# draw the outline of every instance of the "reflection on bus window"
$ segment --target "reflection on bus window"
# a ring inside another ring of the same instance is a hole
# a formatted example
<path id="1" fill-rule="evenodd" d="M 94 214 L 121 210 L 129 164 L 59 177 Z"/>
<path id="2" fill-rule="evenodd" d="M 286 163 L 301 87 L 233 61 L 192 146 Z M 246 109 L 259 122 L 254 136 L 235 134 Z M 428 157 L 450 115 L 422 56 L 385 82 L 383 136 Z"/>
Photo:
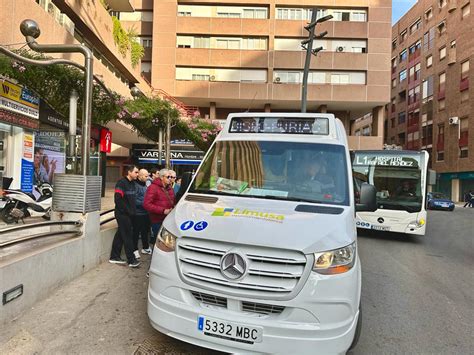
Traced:
<path id="1" fill-rule="evenodd" d="M 343 146 L 307 143 L 256 141 L 219 141 L 213 147 L 202 165 L 191 188 L 190 192 L 220 194 L 237 194 L 243 196 L 259 198 L 270 198 L 286 200 L 345 205 L 349 205 L 348 180 L 346 168 L 346 154 Z"/>

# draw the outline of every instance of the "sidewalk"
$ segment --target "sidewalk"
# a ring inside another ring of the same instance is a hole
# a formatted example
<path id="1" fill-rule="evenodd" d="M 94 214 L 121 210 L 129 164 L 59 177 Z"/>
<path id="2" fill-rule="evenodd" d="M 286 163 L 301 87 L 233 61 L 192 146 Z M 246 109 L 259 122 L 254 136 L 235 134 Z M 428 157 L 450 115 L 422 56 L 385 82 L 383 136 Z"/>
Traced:
<path id="1" fill-rule="evenodd" d="M 137 354 L 213 354 L 213 352 L 174 339 L 159 333 L 150 326 L 146 312 L 148 280 L 145 275 L 148 268 L 150 257 L 145 254 L 141 268 L 136 269 L 104 263 L 75 280 L 57 290 L 48 298 L 40 302 L 20 317 L 6 324 L 0 331 L 0 354 Z"/>

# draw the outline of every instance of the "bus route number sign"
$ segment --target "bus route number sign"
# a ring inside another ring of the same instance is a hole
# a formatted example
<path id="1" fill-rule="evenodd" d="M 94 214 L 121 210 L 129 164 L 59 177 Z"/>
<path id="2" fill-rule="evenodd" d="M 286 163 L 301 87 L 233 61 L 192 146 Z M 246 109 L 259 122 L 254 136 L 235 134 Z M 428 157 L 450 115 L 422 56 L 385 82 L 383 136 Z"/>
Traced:
<path id="1" fill-rule="evenodd" d="M 356 155 L 354 165 L 377 166 L 383 166 L 406 167 L 418 167 L 418 163 L 416 159 L 411 157 L 395 156 L 376 156 L 360 155 Z"/>

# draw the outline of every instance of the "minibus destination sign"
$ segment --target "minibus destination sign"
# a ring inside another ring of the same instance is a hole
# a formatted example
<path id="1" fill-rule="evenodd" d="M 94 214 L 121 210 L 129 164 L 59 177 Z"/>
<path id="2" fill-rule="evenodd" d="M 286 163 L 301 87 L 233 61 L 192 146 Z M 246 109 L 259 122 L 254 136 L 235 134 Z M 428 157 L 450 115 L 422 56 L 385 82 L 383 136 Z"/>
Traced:
<path id="1" fill-rule="evenodd" d="M 284 134 L 295 134 L 318 135 L 329 135 L 329 119 L 320 117 L 316 118 L 296 117 L 289 118 L 285 117 L 234 117 L 231 122 L 229 133 L 261 133 Z"/>
<path id="2" fill-rule="evenodd" d="M 353 165 L 372 166 L 385 166 L 406 167 L 410 167 L 417 168 L 419 165 L 418 159 L 413 156 L 402 156 L 380 155 L 375 155 L 357 154 L 354 159 Z"/>

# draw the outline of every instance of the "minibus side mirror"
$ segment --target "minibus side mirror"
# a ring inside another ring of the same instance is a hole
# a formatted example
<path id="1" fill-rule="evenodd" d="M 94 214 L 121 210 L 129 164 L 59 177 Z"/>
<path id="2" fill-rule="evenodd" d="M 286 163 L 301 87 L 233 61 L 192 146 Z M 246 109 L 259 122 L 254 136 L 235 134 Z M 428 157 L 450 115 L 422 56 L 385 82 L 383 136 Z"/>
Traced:
<path id="1" fill-rule="evenodd" d="M 360 202 L 356 204 L 356 212 L 373 212 L 377 210 L 376 193 L 376 189 L 373 185 L 366 183 L 362 183 L 360 191 Z"/>

